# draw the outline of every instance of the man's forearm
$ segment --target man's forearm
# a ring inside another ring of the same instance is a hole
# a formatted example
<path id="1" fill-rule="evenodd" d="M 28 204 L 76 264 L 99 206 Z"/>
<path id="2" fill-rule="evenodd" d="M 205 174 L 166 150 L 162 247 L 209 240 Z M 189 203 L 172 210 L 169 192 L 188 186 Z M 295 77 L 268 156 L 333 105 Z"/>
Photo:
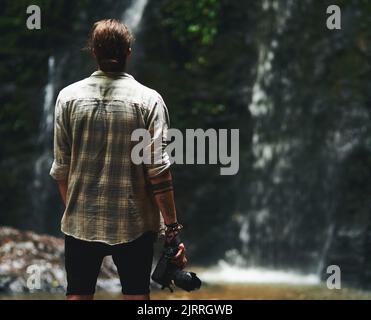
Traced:
<path id="1" fill-rule="evenodd" d="M 163 217 L 164 221 L 167 225 L 177 222 L 176 210 L 174 197 L 174 193 L 172 183 L 172 177 L 169 169 L 166 172 L 158 177 L 151 178 L 150 180 L 152 187 L 153 192 L 156 203 Z"/>
<path id="2" fill-rule="evenodd" d="M 59 191 L 63 202 L 66 207 L 66 201 L 68 185 L 68 181 L 66 180 L 58 180 L 57 182 Z"/>
<path id="3" fill-rule="evenodd" d="M 187 262 L 187 259 L 185 253 L 185 246 L 181 241 L 179 237 L 179 232 L 182 228 L 183 225 L 177 224 L 177 219 L 173 188 L 172 183 L 172 178 L 171 174 L 168 169 L 167 172 L 158 177 L 151 178 L 152 190 L 157 204 L 162 214 L 164 221 L 167 226 L 165 234 L 165 242 L 169 245 L 175 244 L 178 248 L 178 252 L 176 254 L 172 259 L 174 264 L 183 269 Z M 175 223 L 175 226 L 169 226 Z"/>

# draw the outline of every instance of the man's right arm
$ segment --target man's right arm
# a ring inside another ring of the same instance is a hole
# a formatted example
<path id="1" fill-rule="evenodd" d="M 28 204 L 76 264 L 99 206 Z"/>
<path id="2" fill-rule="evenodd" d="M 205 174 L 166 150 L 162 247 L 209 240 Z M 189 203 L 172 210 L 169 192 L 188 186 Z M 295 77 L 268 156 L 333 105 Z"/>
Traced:
<path id="1" fill-rule="evenodd" d="M 150 178 L 151 188 L 157 205 L 163 217 L 165 224 L 167 228 L 172 225 L 177 225 L 177 219 L 172 178 L 170 170 L 168 169 L 161 175 Z M 179 249 L 176 255 L 173 259 L 175 264 L 182 268 L 186 265 L 187 261 L 185 254 L 185 247 L 183 243 L 179 243 Z M 172 239 L 176 233 L 176 231 L 166 230 L 166 237 Z"/>
<path id="2" fill-rule="evenodd" d="M 151 142 L 148 147 L 151 151 L 151 163 L 146 165 L 148 176 L 155 201 L 163 217 L 166 226 L 165 239 L 166 243 L 171 243 L 174 238 L 179 233 L 181 226 L 177 222 L 177 218 L 172 178 L 170 171 L 170 159 L 166 152 L 167 138 L 167 131 L 170 124 L 168 112 L 167 108 L 161 96 L 158 93 L 153 107 L 150 111 L 146 118 L 146 126 L 151 136 Z M 174 263 L 181 267 L 185 267 L 186 261 L 184 244 L 180 243 L 178 252 L 174 258 Z M 159 154 L 160 159 L 156 159 Z"/>
<path id="3" fill-rule="evenodd" d="M 150 154 L 149 163 L 145 163 L 146 171 L 151 184 L 151 188 L 157 205 L 163 216 L 165 224 L 169 225 L 177 222 L 176 212 L 171 174 L 169 169 L 171 164 L 169 156 L 166 151 L 167 141 L 167 134 L 170 123 L 168 111 L 164 101 L 160 95 L 156 93 L 153 104 L 145 118 L 146 127 L 151 137 L 146 151 L 150 150 Z"/>

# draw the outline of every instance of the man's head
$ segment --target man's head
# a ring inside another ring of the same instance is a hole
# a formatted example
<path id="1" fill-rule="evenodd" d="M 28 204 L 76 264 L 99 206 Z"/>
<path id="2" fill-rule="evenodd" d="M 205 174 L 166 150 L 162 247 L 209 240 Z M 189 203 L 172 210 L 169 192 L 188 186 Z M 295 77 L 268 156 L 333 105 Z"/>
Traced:
<path id="1" fill-rule="evenodd" d="M 96 22 L 93 26 L 91 30 L 88 42 L 88 47 L 91 52 L 97 61 L 99 67 L 102 71 L 109 72 L 121 72 L 125 70 L 127 57 L 131 54 L 131 45 L 133 41 L 133 37 L 127 26 L 114 19 L 108 19 Z"/>

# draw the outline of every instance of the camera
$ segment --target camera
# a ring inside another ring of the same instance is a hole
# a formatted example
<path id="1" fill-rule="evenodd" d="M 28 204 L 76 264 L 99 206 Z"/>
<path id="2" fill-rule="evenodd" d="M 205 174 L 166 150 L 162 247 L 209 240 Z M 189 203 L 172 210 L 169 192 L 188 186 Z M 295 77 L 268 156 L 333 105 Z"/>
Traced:
<path id="1" fill-rule="evenodd" d="M 154 271 L 151 276 L 152 280 L 161 285 L 162 285 L 162 289 L 167 288 L 172 292 L 173 292 L 172 284 L 188 292 L 199 289 L 201 286 L 201 281 L 194 272 L 187 271 L 183 270 L 177 266 L 172 262 L 172 258 L 175 256 L 178 251 L 178 245 L 165 245 L 164 249 Z"/>

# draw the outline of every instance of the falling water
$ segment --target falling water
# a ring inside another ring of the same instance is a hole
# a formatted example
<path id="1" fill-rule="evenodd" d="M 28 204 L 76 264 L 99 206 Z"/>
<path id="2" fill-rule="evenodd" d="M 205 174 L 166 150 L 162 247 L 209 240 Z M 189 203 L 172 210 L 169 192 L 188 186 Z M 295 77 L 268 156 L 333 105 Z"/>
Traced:
<path id="1" fill-rule="evenodd" d="M 32 202 L 33 200 L 33 209 L 34 213 L 31 217 L 30 225 L 36 230 L 43 230 L 44 225 L 43 210 L 45 207 L 45 203 L 48 197 L 48 191 L 46 177 L 46 171 L 52 161 L 52 152 L 50 143 L 53 132 L 54 96 L 55 98 L 56 82 L 56 62 L 54 56 L 50 56 L 48 60 L 48 81 L 44 89 L 43 108 L 39 135 L 37 141 L 41 148 L 41 154 L 36 160 L 34 166 L 34 177 L 32 185 L 33 187 L 31 194 L 33 195 Z"/>
<path id="2" fill-rule="evenodd" d="M 48 60 L 48 82 L 45 88 L 43 108 L 43 120 L 42 124 L 43 128 L 42 128 L 41 132 L 48 133 L 52 131 L 53 125 L 53 112 L 55 88 L 55 59 L 52 55 Z M 40 137 L 42 140 L 44 135 L 40 135 Z"/>
<path id="3" fill-rule="evenodd" d="M 262 265 L 262 258 L 266 255 L 264 245 L 270 245 L 275 242 L 275 235 L 271 228 L 271 218 L 274 214 L 268 204 L 264 182 L 256 181 L 251 192 L 252 202 L 258 205 L 246 215 L 240 216 L 240 223 L 241 227 L 239 236 L 242 246 L 240 252 L 234 249 L 226 252 L 224 259 L 220 260 L 216 266 L 200 274 L 205 281 L 212 282 L 265 283 L 283 283 L 295 285 L 314 285 L 320 283 L 320 278 L 315 269 L 309 274 L 303 274 L 295 270 L 284 270 L 270 269 Z M 262 123 L 269 118 L 275 107 L 269 93 L 265 88 L 270 86 L 273 76 L 273 64 L 275 56 L 275 51 L 279 45 L 273 33 L 269 41 L 260 43 L 258 49 L 258 61 L 255 81 L 252 88 L 251 102 L 248 107 L 251 114 L 257 124 Z M 257 125 L 253 132 L 252 143 L 252 150 L 254 157 L 253 169 L 259 172 L 268 172 L 273 158 L 280 159 L 275 164 L 271 177 L 273 183 L 278 184 L 284 177 L 285 168 L 290 165 L 288 155 L 293 145 L 293 141 L 264 141 L 262 127 Z M 283 32 L 292 9 L 293 1 L 287 1 L 283 8 L 278 0 L 263 0 L 262 5 L 263 11 L 272 10 L 275 14 L 274 29 L 277 34 Z M 256 238 L 254 244 L 260 250 L 250 251 L 252 237 Z M 251 225 L 255 226 L 252 232 Z"/>
<path id="4" fill-rule="evenodd" d="M 135 32 L 139 29 L 142 19 L 144 11 L 148 3 L 148 0 L 133 0 L 132 4 L 131 5 L 124 13 L 121 20 L 129 27 L 131 31 Z"/>
<path id="5" fill-rule="evenodd" d="M 137 75 L 138 68 L 137 67 L 140 62 L 143 58 L 143 51 L 141 47 L 140 41 L 138 41 L 139 37 L 138 37 L 141 30 L 143 20 L 143 16 L 147 5 L 149 1 L 147 0 L 136 0 L 132 1 L 131 5 L 121 16 L 121 21 L 129 27 L 130 31 L 134 33 L 137 39 L 134 43 L 132 48 L 134 52 L 130 57 L 127 69 L 127 73 L 128 72 L 135 76 Z"/>

